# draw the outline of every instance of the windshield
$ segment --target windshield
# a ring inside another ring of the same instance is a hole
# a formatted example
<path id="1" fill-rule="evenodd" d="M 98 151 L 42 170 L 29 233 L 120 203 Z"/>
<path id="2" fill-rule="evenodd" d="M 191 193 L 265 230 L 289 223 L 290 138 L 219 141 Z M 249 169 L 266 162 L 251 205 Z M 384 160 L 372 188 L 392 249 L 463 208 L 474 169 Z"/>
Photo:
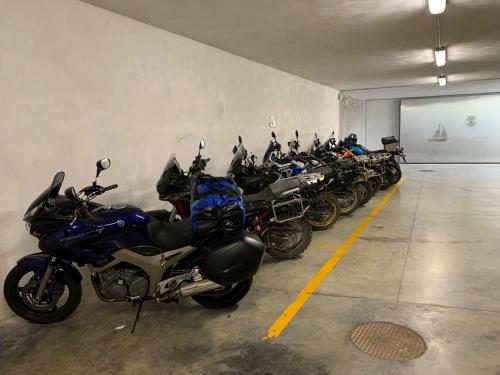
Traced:
<path id="1" fill-rule="evenodd" d="M 244 147 L 242 143 L 236 148 L 236 151 L 232 160 L 230 164 L 230 167 L 229 172 L 233 171 L 234 169 L 235 168 L 241 164 L 243 160 L 245 160 L 247 154 L 247 150 Z"/>
<path id="2" fill-rule="evenodd" d="M 58 194 L 62 185 L 65 176 L 64 172 L 59 172 L 54 175 L 52 182 L 49 187 L 42 192 L 30 205 L 25 213 L 27 214 L 31 211 L 36 207 L 42 204 L 50 198 L 55 198 Z"/>
<path id="3" fill-rule="evenodd" d="M 335 138 L 332 136 L 330 136 L 324 144 L 323 147 L 327 150 L 333 150 L 335 147 Z"/>
<path id="4" fill-rule="evenodd" d="M 264 154 L 263 159 L 263 164 L 264 164 L 271 160 L 273 152 L 276 150 L 276 147 L 272 140 Z"/>
<path id="5" fill-rule="evenodd" d="M 179 163 L 176 158 L 176 154 L 171 154 L 166 164 L 166 165 L 162 171 L 161 176 L 164 176 L 167 171 L 172 171 L 174 170 L 178 172 L 183 173 Z"/>
<path id="6" fill-rule="evenodd" d="M 298 150 L 299 146 L 298 142 L 296 138 L 292 138 L 288 143 L 289 147 L 289 155 L 298 154 Z"/>

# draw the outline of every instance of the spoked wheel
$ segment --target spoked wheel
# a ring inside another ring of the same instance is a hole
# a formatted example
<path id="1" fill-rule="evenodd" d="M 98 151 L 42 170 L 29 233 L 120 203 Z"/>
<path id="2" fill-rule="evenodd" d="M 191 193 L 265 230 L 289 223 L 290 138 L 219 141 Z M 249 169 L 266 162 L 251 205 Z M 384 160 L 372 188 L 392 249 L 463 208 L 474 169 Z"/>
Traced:
<path id="1" fill-rule="evenodd" d="M 246 296 L 252 284 L 253 278 L 250 278 L 228 286 L 208 292 L 198 294 L 191 296 L 195 301 L 201 305 L 208 308 L 225 308 L 233 306 Z"/>
<path id="2" fill-rule="evenodd" d="M 394 180 L 395 182 L 397 172 L 395 168 L 391 166 L 389 166 L 385 168 L 384 180 L 383 184 L 381 188 L 384 190 L 388 188 L 395 183 Z"/>
<path id="3" fill-rule="evenodd" d="M 311 199 L 309 208 L 307 212 L 307 216 L 310 224 L 313 230 L 326 230 L 333 226 L 337 220 L 340 213 L 339 210 L 339 203 L 333 194 L 326 192 L 321 192 L 318 196 Z"/>
<path id="4" fill-rule="evenodd" d="M 359 193 L 360 197 L 360 205 L 364 205 L 365 204 L 371 199 L 372 195 L 372 190 L 370 186 L 367 182 L 363 181 L 362 182 L 358 182 L 355 186 Z"/>
<path id="5" fill-rule="evenodd" d="M 395 173 L 395 177 L 393 183 L 394 184 L 398 183 L 401 180 L 402 174 L 400 167 L 398 164 L 395 164 L 394 167 Z"/>
<path id="6" fill-rule="evenodd" d="M 291 259 L 300 257 L 302 253 L 306 250 L 310 243 L 312 238 L 312 230 L 308 221 L 304 218 L 300 218 L 281 223 L 272 223 L 264 235 L 263 239 L 266 245 L 266 250 L 268 254 L 277 259 Z"/>
<path id="7" fill-rule="evenodd" d="M 373 193 L 374 194 L 375 194 L 380 190 L 383 183 L 383 180 L 381 176 L 376 176 L 368 179 L 368 182 L 371 186 Z"/>
<path id="8" fill-rule="evenodd" d="M 339 203 L 340 213 L 342 215 L 348 215 L 355 211 L 357 207 L 358 207 L 360 203 L 360 199 L 358 190 L 354 188 L 349 188 L 345 191 L 335 193 Z"/>
<path id="9" fill-rule="evenodd" d="M 40 283 L 40 279 L 34 276 L 33 270 L 26 269 L 19 266 L 15 266 L 6 277 L 4 285 L 4 296 L 7 303 L 12 310 L 19 316 L 33 323 L 51 323 L 63 320 L 71 314 L 76 309 L 80 302 L 82 293 L 81 283 L 76 283 L 66 272 L 59 271 L 54 273 L 49 280 L 47 287 L 44 291 L 39 301 L 35 299 Z"/>

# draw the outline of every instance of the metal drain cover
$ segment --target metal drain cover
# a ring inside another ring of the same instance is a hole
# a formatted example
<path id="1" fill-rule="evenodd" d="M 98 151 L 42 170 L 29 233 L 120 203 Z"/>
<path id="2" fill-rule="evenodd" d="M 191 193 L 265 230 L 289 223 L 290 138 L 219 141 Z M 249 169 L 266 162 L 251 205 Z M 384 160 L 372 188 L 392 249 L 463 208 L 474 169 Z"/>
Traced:
<path id="1" fill-rule="evenodd" d="M 363 352 L 379 358 L 391 360 L 406 360 L 418 358 L 426 352 L 426 345 L 423 339 L 416 333 L 408 328 L 388 322 L 369 322 L 357 326 L 351 333 L 351 340 L 354 345 Z"/>

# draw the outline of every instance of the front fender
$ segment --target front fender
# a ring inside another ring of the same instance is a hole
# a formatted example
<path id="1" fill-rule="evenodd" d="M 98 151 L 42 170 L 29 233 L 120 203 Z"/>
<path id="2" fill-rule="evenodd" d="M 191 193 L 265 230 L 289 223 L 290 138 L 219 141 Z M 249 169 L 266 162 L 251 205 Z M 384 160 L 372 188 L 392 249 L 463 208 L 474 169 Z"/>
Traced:
<path id="1" fill-rule="evenodd" d="M 45 253 L 39 252 L 41 253 L 36 253 L 27 255 L 18 260 L 17 264 L 24 269 L 29 270 L 34 270 L 36 277 L 42 277 L 44 273 L 50 258 L 50 255 Z"/>
<path id="2" fill-rule="evenodd" d="M 33 270 L 36 277 L 42 277 L 44 274 L 51 256 L 48 254 L 40 252 L 41 253 L 36 253 L 27 255 L 17 261 L 17 265 L 27 270 Z M 65 272 L 77 283 L 81 282 L 82 277 L 79 271 L 69 263 L 65 262 L 59 262 L 56 264 L 56 268 L 61 271 Z"/>

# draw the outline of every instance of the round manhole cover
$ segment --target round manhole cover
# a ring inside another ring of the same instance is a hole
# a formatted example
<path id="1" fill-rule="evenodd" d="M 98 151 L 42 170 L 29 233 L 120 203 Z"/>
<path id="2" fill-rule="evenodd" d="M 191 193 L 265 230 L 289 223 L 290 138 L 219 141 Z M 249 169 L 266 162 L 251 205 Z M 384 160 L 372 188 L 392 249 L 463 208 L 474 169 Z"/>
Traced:
<path id="1" fill-rule="evenodd" d="M 391 360 L 406 360 L 418 358 L 426 352 L 426 345 L 423 339 L 415 332 L 405 327 L 391 323 L 383 322 L 372 322 L 359 325 L 351 332 L 351 340 L 354 345 L 363 352 L 379 358 Z"/>

